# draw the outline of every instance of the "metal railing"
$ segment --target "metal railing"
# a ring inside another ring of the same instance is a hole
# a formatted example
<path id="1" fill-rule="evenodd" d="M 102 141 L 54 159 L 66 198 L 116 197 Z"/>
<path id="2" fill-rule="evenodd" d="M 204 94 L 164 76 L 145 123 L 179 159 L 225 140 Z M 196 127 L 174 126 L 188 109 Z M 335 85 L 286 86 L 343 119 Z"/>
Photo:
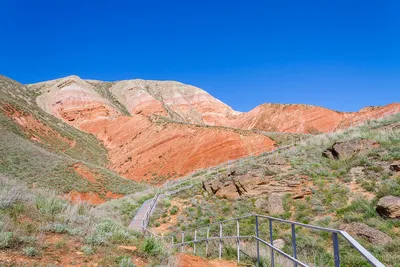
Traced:
<path id="1" fill-rule="evenodd" d="M 256 241 L 255 247 L 256 251 L 256 260 L 259 265 L 261 260 L 260 249 L 260 244 L 264 245 L 270 249 L 270 265 L 274 266 L 276 262 L 275 256 L 275 252 L 283 257 L 296 267 L 299 266 L 310 266 L 306 262 L 299 260 L 297 253 L 297 240 L 296 227 L 308 228 L 312 230 L 325 232 L 330 234 L 332 240 L 333 262 L 335 267 L 341 266 L 340 255 L 339 236 L 343 237 L 345 241 L 353 247 L 363 257 L 373 266 L 380 267 L 385 266 L 378 260 L 367 250 L 345 231 L 301 223 L 263 215 L 253 214 L 213 223 L 207 225 L 201 226 L 180 232 L 180 242 L 174 242 L 179 235 L 178 233 L 162 236 L 163 240 L 171 240 L 172 247 L 180 247 L 183 253 L 186 246 L 193 245 L 192 251 L 196 254 L 197 245 L 204 242 L 206 245 L 206 255 L 209 251 L 209 241 L 218 241 L 218 256 L 221 260 L 222 254 L 223 240 L 232 239 L 236 241 L 237 263 L 241 260 L 240 256 L 243 251 L 241 249 L 241 240 L 246 239 L 252 239 Z M 279 222 L 290 226 L 292 255 L 290 255 L 274 245 L 273 230 L 273 222 Z M 254 218 L 254 235 L 240 235 L 240 220 Z M 234 222 L 236 225 L 236 235 L 223 235 L 223 223 Z M 268 232 L 269 241 L 265 240 L 261 237 L 260 228 L 260 220 L 268 219 Z M 219 236 L 210 236 L 210 230 L 212 226 L 219 226 Z M 198 239 L 198 234 L 200 229 L 206 229 L 206 237 Z M 194 236 L 193 240 L 186 240 L 188 236 Z"/>
<path id="2" fill-rule="evenodd" d="M 150 217 L 156 206 L 159 198 L 160 196 L 160 189 L 159 187 L 154 197 L 153 198 L 151 203 L 147 210 L 145 215 L 143 218 L 141 225 L 142 229 L 147 229 L 148 224 L 150 220 Z"/>

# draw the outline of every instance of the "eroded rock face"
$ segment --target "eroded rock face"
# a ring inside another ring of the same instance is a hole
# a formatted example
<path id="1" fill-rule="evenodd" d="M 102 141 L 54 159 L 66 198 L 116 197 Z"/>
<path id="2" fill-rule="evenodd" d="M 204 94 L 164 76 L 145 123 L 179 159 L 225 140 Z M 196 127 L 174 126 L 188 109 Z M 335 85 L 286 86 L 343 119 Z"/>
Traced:
<path id="1" fill-rule="evenodd" d="M 172 119 L 179 118 L 193 122 L 202 117 L 203 108 L 213 102 L 218 104 L 215 110 L 230 110 L 227 106 L 211 98 L 207 93 L 199 89 L 173 82 L 163 82 L 155 83 L 143 81 L 118 82 L 110 85 L 109 91 L 115 93 L 114 98 L 104 98 L 104 90 L 99 87 L 100 82 L 92 81 L 82 81 L 79 77 L 73 76 L 36 85 L 42 93 L 37 99 L 38 105 L 51 114 L 82 130 L 93 134 L 104 143 L 109 152 L 110 167 L 122 175 L 137 181 L 157 179 L 161 183 L 170 178 L 184 175 L 197 169 L 205 168 L 251 154 L 259 154 L 273 149 L 275 143 L 264 135 L 247 131 L 219 127 L 215 128 L 197 125 L 168 122 L 159 122 L 153 119 L 153 115 L 168 116 Z M 124 116 L 120 107 L 122 102 L 132 116 Z M 158 91 L 153 88 L 160 87 Z M 121 100 L 117 103 L 115 99 Z M 190 105 L 194 106 L 191 110 Z"/>
<path id="2" fill-rule="evenodd" d="M 200 88 L 176 82 L 133 80 L 108 83 L 99 81 L 83 80 L 76 76 L 71 76 L 65 78 L 31 85 L 27 87 L 40 94 L 35 101 L 42 109 L 79 129 L 93 134 L 104 143 L 109 152 L 111 167 L 123 176 L 139 181 L 157 178 L 161 181 L 186 174 L 200 168 L 205 168 L 252 154 L 256 155 L 274 149 L 274 142 L 264 135 L 246 130 L 254 129 L 290 132 L 325 132 L 334 130 L 345 120 L 353 118 L 354 114 L 340 113 L 319 107 L 303 105 L 284 105 L 266 104 L 246 113 L 237 112 Z M 280 192 L 293 191 L 285 182 L 273 183 L 244 178 L 243 181 L 234 181 L 239 194 L 259 194 L 265 192 Z M 277 170 L 284 161 L 276 158 L 275 164 L 270 165 Z M 383 111 L 379 108 L 365 110 L 360 113 Z M 396 110 L 400 105 L 395 104 L 386 109 L 389 111 Z M 219 125 L 224 127 L 210 127 L 206 125 Z M 225 127 L 226 126 L 243 129 L 246 131 Z M 226 186 L 228 190 L 235 189 L 231 186 Z"/>
<path id="3" fill-rule="evenodd" d="M 400 199 L 399 197 L 391 196 L 385 196 L 380 199 L 377 204 L 376 211 L 382 216 L 387 218 L 396 219 L 400 219 Z"/>
<path id="4" fill-rule="evenodd" d="M 370 242 L 373 244 L 379 245 L 383 245 L 391 242 L 392 238 L 386 234 L 367 225 L 363 223 L 359 223 L 353 222 L 355 223 L 348 224 L 344 224 L 339 227 L 340 229 L 345 231 L 352 235 L 365 238 Z"/>
<path id="5" fill-rule="evenodd" d="M 331 147 L 327 149 L 323 152 L 323 156 L 333 159 L 345 159 L 359 154 L 365 151 L 367 151 L 374 148 L 379 147 L 379 143 L 377 141 L 366 139 L 355 139 L 350 141 L 344 142 L 335 142 Z"/>
<path id="6" fill-rule="evenodd" d="M 98 88 L 105 88 L 115 100 L 122 104 L 130 114 L 141 114 L 145 116 L 157 115 L 184 122 L 220 126 L 225 126 L 249 130 L 254 129 L 268 131 L 302 133 L 311 133 L 330 132 L 384 116 L 400 112 L 400 104 L 396 103 L 381 107 L 366 108 L 356 112 L 347 113 L 330 110 L 322 107 L 307 105 L 263 104 L 246 113 L 238 112 L 229 107 L 200 88 L 172 81 L 129 80 L 110 83 L 98 81 L 82 80 L 76 76 L 70 76 L 62 79 L 35 84 L 28 86 L 44 93 L 37 100 L 38 104 L 47 111 L 67 120 L 74 121 L 80 119 L 91 118 L 95 116 L 114 116 L 115 105 L 100 95 Z M 57 91 L 56 87 L 62 91 Z"/>

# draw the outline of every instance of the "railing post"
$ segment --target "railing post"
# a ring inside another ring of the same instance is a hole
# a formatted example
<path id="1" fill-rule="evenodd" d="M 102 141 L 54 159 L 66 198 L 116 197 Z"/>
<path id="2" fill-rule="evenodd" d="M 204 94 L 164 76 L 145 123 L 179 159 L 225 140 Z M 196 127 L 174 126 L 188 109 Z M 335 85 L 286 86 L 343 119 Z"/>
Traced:
<path id="1" fill-rule="evenodd" d="M 340 262 L 339 245 L 338 234 L 334 232 L 332 234 L 333 247 L 334 255 L 334 259 L 335 267 L 340 267 Z"/>
<path id="2" fill-rule="evenodd" d="M 240 234 L 239 223 L 239 219 L 236 220 L 237 236 L 237 262 L 240 262 L 240 237 L 239 239 Z"/>
<path id="3" fill-rule="evenodd" d="M 182 232 L 182 243 L 181 252 L 184 252 L 184 232 Z"/>
<path id="4" fill-rule="evenodd" d="M 220 229 L 219 238 L 220 236 L 219 243 L 219 258 L 221 261 L 222 253 L 222 223 L 218 224 L 220 225 Z"/>
<path id="5" fill-rule="evenodd" d="M 209 236 L 209 234 L 210 226 L 207 227 L 206 240 L 206 258 L 208 255 L 208 248 L 209 240 L 208 242 Z"/>
<path id="6" fill-rule="evenodd" d="M 270 239 L 270 243 L 272 247 L 273 245 L 273 232 L 272 223 L 272 219 L 269 219 L 269 225 Z M 275 249 L 271 248 L 271 267 L 274 267 L 274 250 Z"/>
<path id="7" fill-rule="evenodd" d="M 291 225 L 292 239 L 293 256 L 296 260 L 297 258 L 297 248 L 296 239 L 295 224 L 292 223 Z M 298 266 L 296 262 L 294 263 L 294 267 L 297 267 Z"/>
<path id="8" fill-rule="evenodd" d="M 174 243 L 174 235 L 172 235 L 171 240 L 171 244 L 173 249 Z"/>
<path id="9" fill-rule="evenodd" d="M 259 224 L 258 217 L 256 214 L 255 219 L 255 233 L 257 238 L 260 236 L 259 235 Z M 260 255 L 259 244 L 259 240 L 257 239 L 256 244 L 257 261 L 258 267 L 260 264 Z"/>
<path id="10" fill-rule="evenodd" d="M 197 234 L 197 229 L 195 229 L 194 234 L 194 254 L 196 254 L 196 248 Z"/>

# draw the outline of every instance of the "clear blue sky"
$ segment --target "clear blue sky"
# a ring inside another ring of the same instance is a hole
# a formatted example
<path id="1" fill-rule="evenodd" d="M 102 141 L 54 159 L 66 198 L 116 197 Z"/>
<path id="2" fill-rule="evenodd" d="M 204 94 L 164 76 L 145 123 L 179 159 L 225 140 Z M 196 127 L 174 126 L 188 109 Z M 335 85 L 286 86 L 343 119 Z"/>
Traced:
<path id="1" fill-rule="evenodd" d="M 157 1 L 145 0 L 117 1 L 54 0 L 50 1 L 10 0 L 0 0 L 0 73 L 24 83 L 31 83 L 75 74 L 83 78 L 113 80 L 138 78 L 164 80 L 175 80 L 201 87 L 237 110 L 247 111 L 262 103 L 302 103 L 318 105 L 344 111 L 353 111 L 368 105 L 381 105 L 400 101 L 400 1 L 396 0 L 348 0 L 238 1 L 213 0 Z"/>

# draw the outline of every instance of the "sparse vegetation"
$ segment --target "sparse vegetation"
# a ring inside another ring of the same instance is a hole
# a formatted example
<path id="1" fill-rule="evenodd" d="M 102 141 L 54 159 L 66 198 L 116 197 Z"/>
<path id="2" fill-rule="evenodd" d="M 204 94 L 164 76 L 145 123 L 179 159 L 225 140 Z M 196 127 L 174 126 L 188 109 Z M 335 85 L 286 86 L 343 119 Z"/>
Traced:
<path id="1" fill-rule="evenodd" d="M 399 159 L 400 133 L 399 129 L 391 129 L 390 124 L 400 122 L 400 113 L 386 119 L 369 122 L 364 125 L 340 132 L 316 136 L 302 141 L 296 150 L 281 151 L 280 156 L 288 159 L 292 167 L 285 173 L 286 177 L 305 176 L 312 180 L 311 195 L 298 199 L 292 199 L 289 193 L 284 199 L 285 212 L 280 217 L 305 223 L 309 223 L 337 229 L 342 223 L 362 222 L 391 236 L 394 241 L 391 245 L 380 246 L 371 244 L 368 240 L 356 237 L 358 241 L 374 254 L 377 258 L 389 266 L 400 261 L 397 255 L 392 255 L 391 252 L 400 239 L 399 229 L 400 225 L 397 221 L 381 218 L 374 209 L 379 198 L 387 195 L 400 196 L 400 177 L 387 169 L 388 163 Z M 235 200 L 223 199 L 206 194 L 199 184 L 189 190 L 180 193 L 172 200 L 180 202 L 184 208 L 177 218 L 176 224 L 167 224 L 170 231 L 178 233 L 202 225 L 246 214 L 254 210 L 254 205 L 256 198 L 246 198 Z M 312 232 L 304 232 L 298 243 L 299 254 L 310 262 L 314 262 L 318 266 L 328 266 L 332 264 L 332 254 L 325 249 L 331 246 L 331 239 L 329 235 L 318 235 Z M 321 156 L 323 151 L 337 141 L 343 142 L 357 139 L 364 138 L 376 140 L 381 146 L 369 148 L 366 153 L 361 153 L 348 158 L 332 159 Z M 277 180 L 282 179 L 282 174 L 263 167 L 268 157 L 253 157 L 248 160 L 243 160 L 231 165 L 229 173 L 239 176 L 248 173 L 257 173 L 264 176 L 271 176 Z M 366 261 L 356 253 L 342 240 L 340 245 L 344 248 L 341 257 L 345 266 L 366 266 Z M 282 225 L 275 225 L 274 230 L 274 238 L 290 239 L 290 230 Z M 171 208 L 160 205 L 158 212 L 154 213 L 153 225 L 163 224 L 162 214 L 171 212 Z M 251 235 L 254 231 L 254 224 L 249 220 L 244 220 L 240 225 L 241 233 Z M 227 225 L 223 228 L 226 235 L 235 234 L 235 227 Z M 269 232 L 266 225 L 261 225 L 260 229 L 264 234 Z M 184 239 L 193 240 L 188 232 Z M 204 175 L 207 171 L 203 170 L 196 175 Z M 218 234 L 218 228 L 209 230 Z M 214 173 L 219 173 L 218 168 L 213 168 Z M 230 256 L 228 246 L 225 256 Z M 290 252 L 291 247 L 285 247 L 285 251 Z M 199 230 L 198 235 L 204 234 Z"/>

